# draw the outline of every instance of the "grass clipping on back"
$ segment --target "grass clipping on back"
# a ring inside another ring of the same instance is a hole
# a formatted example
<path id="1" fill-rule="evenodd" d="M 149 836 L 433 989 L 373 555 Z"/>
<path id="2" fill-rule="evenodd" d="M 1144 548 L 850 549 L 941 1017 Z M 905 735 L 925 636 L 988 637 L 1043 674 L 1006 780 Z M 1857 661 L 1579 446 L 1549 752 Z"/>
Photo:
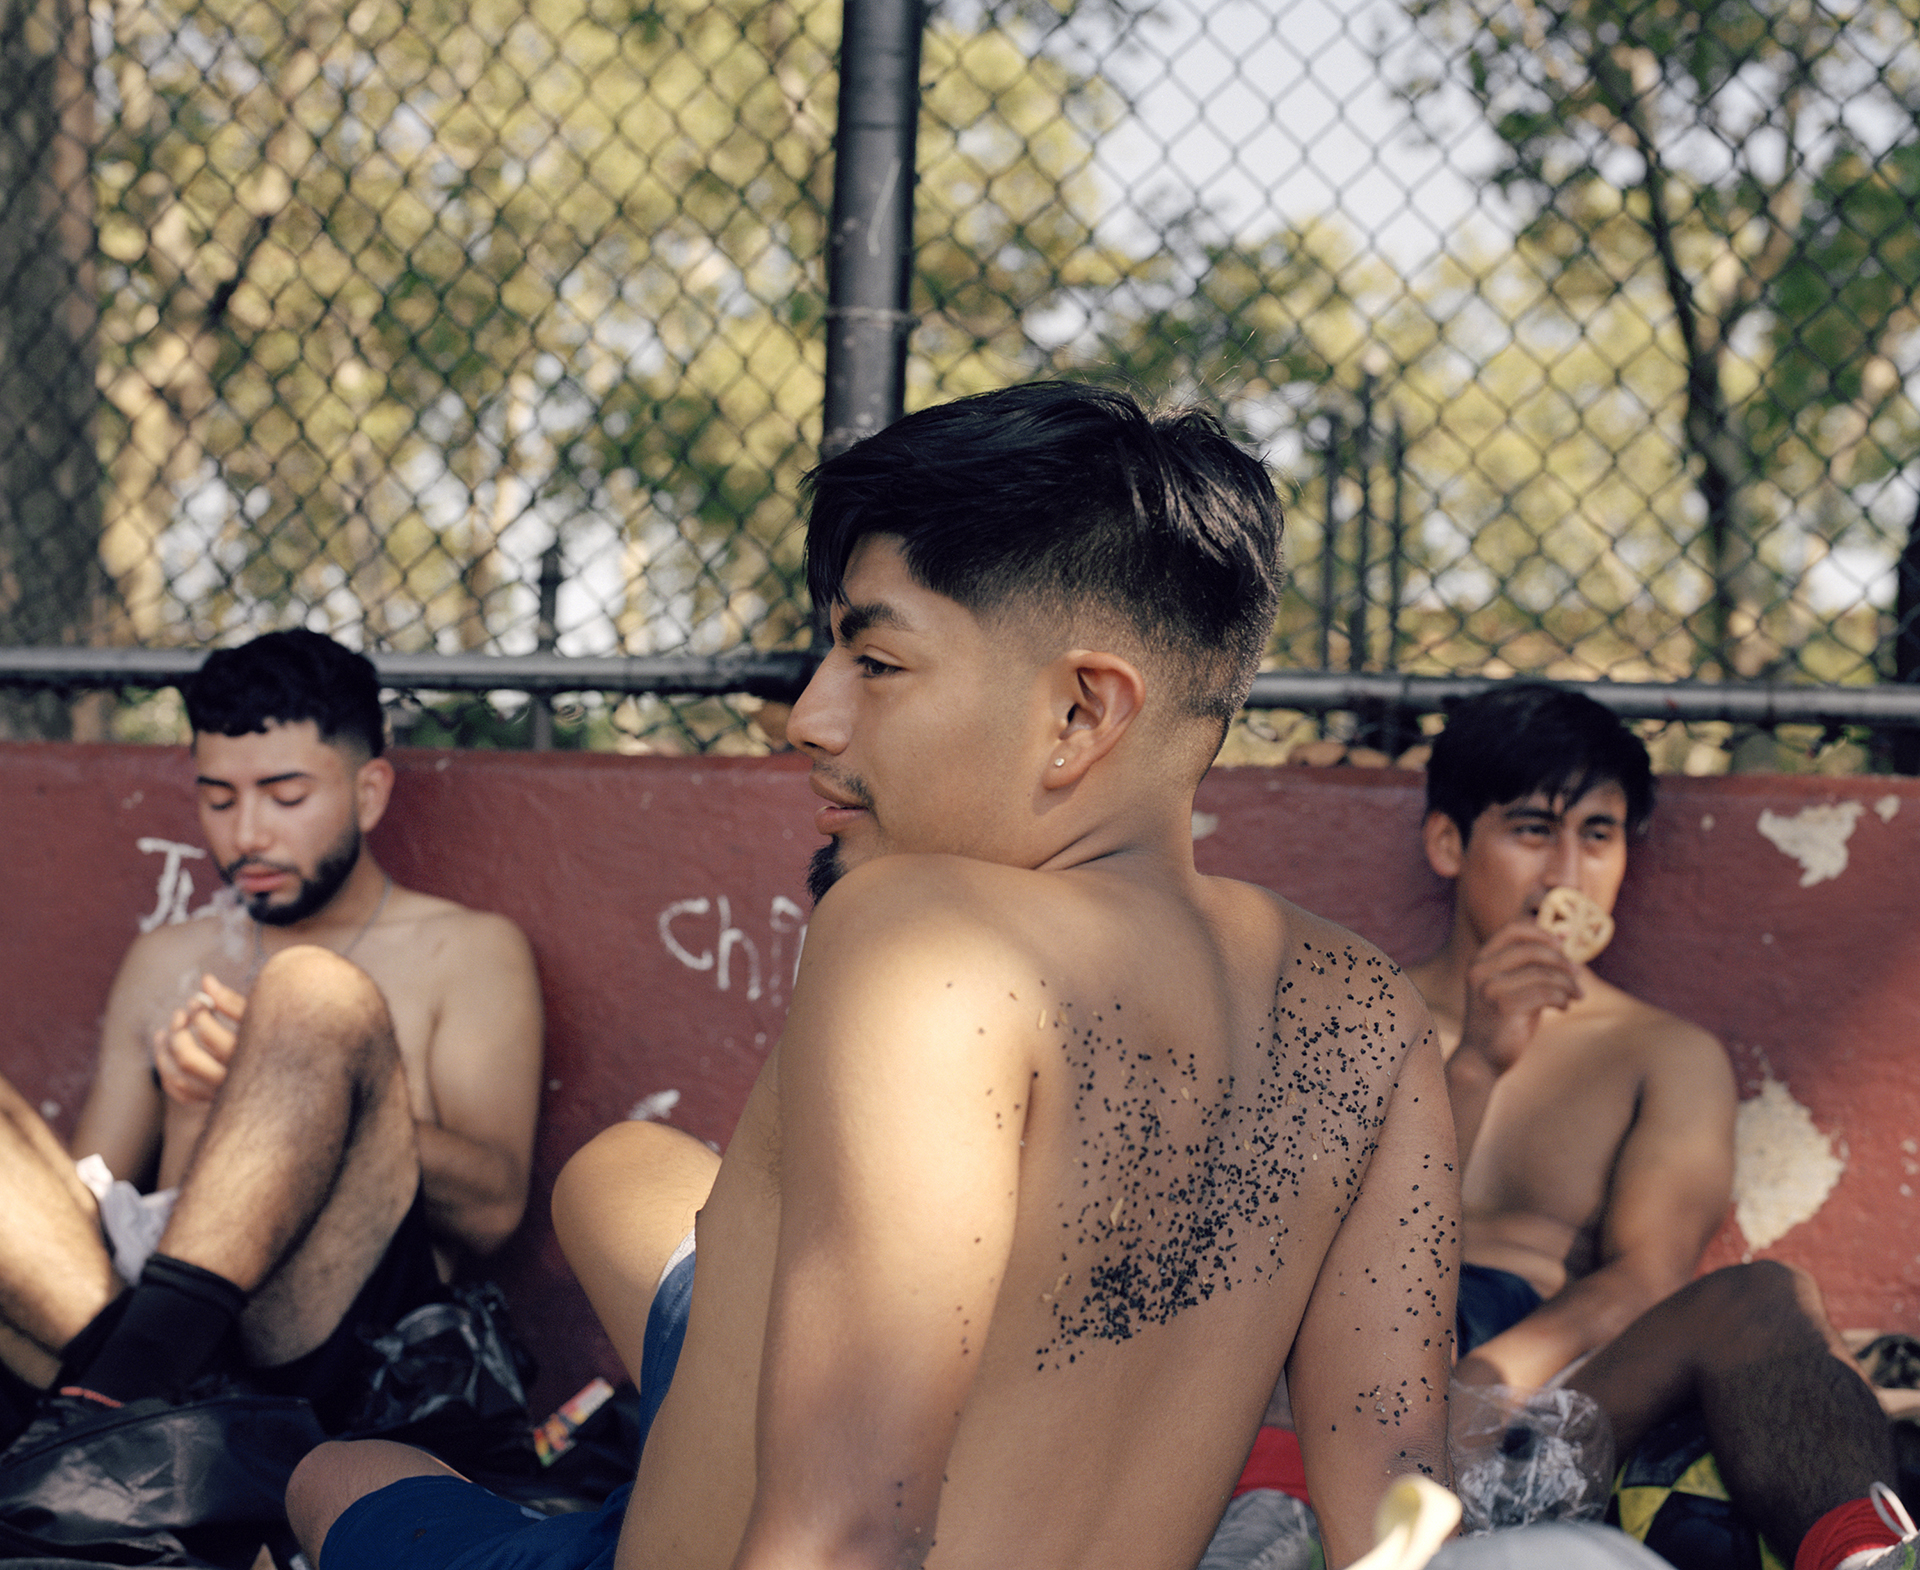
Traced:
<path id="1" fill-rule="evenodd" d="M 1575 964 L 1586 964 L 1606 948 L 1615 930 L 1614 920 L 1596 902 L 1577 889 L 1561 886 L 1548 890 L 1537 913 L 1537 924 L 1559 943 L 1568 960 Z"/>

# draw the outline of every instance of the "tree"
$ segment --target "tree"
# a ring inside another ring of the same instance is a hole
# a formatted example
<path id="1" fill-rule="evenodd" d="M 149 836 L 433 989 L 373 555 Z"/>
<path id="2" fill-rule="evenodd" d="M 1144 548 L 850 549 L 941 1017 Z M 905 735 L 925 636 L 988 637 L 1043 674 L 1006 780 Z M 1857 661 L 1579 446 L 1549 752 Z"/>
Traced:
<path id="1" fill-rule="evenodd" d="M 557 535 L 590 607 L 562 598 L 562 647 L 702 653 L 806 638 L 796 499 L 817 438 L 838 5 L 824 0 L 328 0 L 119 0 L 113 15 L 108 127 L 96 163 L 106 308 L 103 450 L 111 465 L 104 553 L 118 591 L 120 640 L 202 642 L 296 610 L 358 623 L 368 645 L 524 649 L 534 641 L 530 564 Z M 1038 15 L 981 11 L 935 18 L 926 47 L 928 129 L 921 142 L 916 399 L 1000 381 L 1042 360 L 1020 322 L 1070 291 L 1104 290 L 1133 263 L 1093 244 L 1091 146 L 1119 109 L 1094 76 L 1050 54 Z"/>
<path id="2" fill-rule="evenodd" d="M 93 420 L 96 331 L 92 201 L 87 159 L 92 140 L 88 12 L 78 0 L 0 0 L 0 644 L 67 644 L 87 641 L 97 612 L 100 503 Z M 58 737 L 70 733 L 71 716 L 52 694 L 0 698 L 0 734 Z"/>
<path id="3" fill-rule="evenodd" d="M 1727 676 L 1756 673 L 1792 632 L 1763 633 L 1757 579 L 1781 564 L 1768 559 L 1767 538 L 1805 498 L 1782 493 L 1765 400 L 1770 348 L 1796 309 L 1823 309 L 1782 289 L 1811 264 L 1809 212 L 1827 202 L 1827 221 L 1858 227 L 1831 199 L 1847 191 L 1864 200 L 1872 189 L 1844 172 L 1860 153 L 1855 126 L 1911 141 L 1920 85 L 1911 0 L 1870 0 L 1840 8 L 1791 0 L 1410 0 L 1409 11 L 1440 58 L 1441 70 L 1404 70 L 1402 84 L 1417 104 L 1446 78 L 1463 81 L 1502 144 L 1494 179 L 1519 204 L 1523 237 L 1550 268 L 1554 289 L 1598 301 L 1652 279 L 1666 297 L 1662 332 L 1684 377 L 1684 453 L 1703 517 L 1698 531 L 1711 583 L 1696 640 L 1707 668 Z"/>

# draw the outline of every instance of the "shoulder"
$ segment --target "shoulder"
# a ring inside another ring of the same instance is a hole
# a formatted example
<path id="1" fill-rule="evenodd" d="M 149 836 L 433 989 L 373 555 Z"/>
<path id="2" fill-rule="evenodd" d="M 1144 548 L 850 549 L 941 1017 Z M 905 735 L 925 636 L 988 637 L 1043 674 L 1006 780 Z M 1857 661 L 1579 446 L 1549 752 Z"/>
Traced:
<path id="1" fill-rule="evenodd" d="M 961 1029 L 970 1050 L 1032 1033 L 1038 1002 L 1061 991 L 1058 945 L 1045 936 L 1061 909 L 1052 876 L 953 856 L 900 854 L 877 859 L 850 872 L 818 903 L 810 923 L 793 993 L 783 1052 L 797 1035 L 814 1037 L 836 1054 L 910 1039 L 926 1051 Z"/>
<path id="2" fill-rule="evenodd" d="M 209 964 L 232 936 L 228 925 L 212 914 L 202 914 L 181 922 L 164 925 L 137 936 L 127 950 L 119 970 L 119 984 L 164 980 L 170 984 L 180 979 L 181 973 Z"/>
<path id="3" fill-rule="evenodd" d="M 1616 1041 L 1638 1060 L 1649 1087 L 1683 1087 L 1691 1094 L 1708 1095 L 1731 1106 L 1736 1094 L 1732 1065 L 1725 1047 L 1712 1033 L 1696 1024 L 1633 995 L 1609 986 L 1617 1007 L 1617 1022 L 1612 1033 Z"/>
<path id="4" fill-rule="evenodd" d="M 1667 1010 L 1607 983 L 1603 983 L 1617 1014 L 1616 1035 L 1658 1052 L 1662 1056 L 1724 1063 L 1728 1061 L 1725 1049 L 1718 1039 L 1706 1029 Z"/>
<path id="5" fill-rule="evenodd" d="M 530 956 L 530 946 L 518 925 L 504 915 L 472 909 L 457 902 L 395 885 L 391 916 L 396 925 L 412 925 L 424 948 L 458 961 Z"/>
<path id="6" fill-rule="evenodd" d="M 1409 1041 L 1420 1039 L 1432 1026 L 1425 1000 L 1409 975 L 1375 945 L 1338 924 L 1271 896 L 1285 910 L 1290 937 L 1282 979 L 1302 990 L 1340 1004 L 1385 1012 L 1385 1016 L 1405 1025 Z"/>
<path id="7" fill-rule="evenodd" d="M 818 902 L 810 922 L 802 966 L 895 966 L 918 955 L 930 959 L 986 958 L 1002 963 L 1033 951 L 1027 934 L 1049 900 L 1055 879 L 1049 875 L 951 855 L 898 854 L 879 858 L 848 873 Z"/>
<path id="8" fill-rule="evenodd" d="M 506 917 L 396 886 L 386 915 L 371 938 L 355 956 L 401 1011 L 425 1009 L 437 1020 L 462 1020 L 461 1039 L 471 1036 L 477 1021 L 488 1020 L 506 1035 L 522 1035 L 533 1028 L 540 1005 L 540 984 L 532 950 L 520 928 Z"/>

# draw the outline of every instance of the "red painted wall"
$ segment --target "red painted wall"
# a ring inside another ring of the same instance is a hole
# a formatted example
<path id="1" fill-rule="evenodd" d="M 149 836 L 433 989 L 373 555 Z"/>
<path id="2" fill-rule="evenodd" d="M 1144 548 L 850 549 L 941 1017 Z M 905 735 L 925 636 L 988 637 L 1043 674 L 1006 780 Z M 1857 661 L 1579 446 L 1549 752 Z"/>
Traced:
<path id="1" fill-rule="evenodd" d="M 374 839 L 382 859 L 403 882 L 514 917 L 533 941 L 548 1008 L 548 1089 L 535 1162 L 535 1221 L 560 1163 L 585 1139 L 650 1095 L 679 1091 L 670 1122 L 723 1143 L 769 1040 L 778 1032 L 805 916 L 802 869 L 816 841 L 800 760 L 691 760 L 555 754 L 401 752 L 395 804 Z M 1746 1095 L 1771 1071 L 1832 1138 L 1846 1168 L 1820 1212 L 1764 1252 L 1812 1267 L 1840 1324 L 1920 1330 L 1920 1139 L 1908 1053 L 1920 1037 L 1920 926 L 1907 915 L 1905 891 L 1920 860 L 1920 781 L 1747 778 L 1665 781 L 1653 828 L 1634 856 L 1602 974 L 1715 1030 L 1731 1046 Z M 11 1004 L 0 1040 L 0 1069 L 65 1132 L 84 1093 L 105 992 L 124 948 L 158 903 L 167 842 L 198 848 L 188 763 L 177 749 L 0 744 L 0 866 L 6 869 L 0 984 Z M 1404 962 L 1424 956 L 1444 931 L 1447 893 L 1419 854 L 1420 777 L 1379 771 L 1219 770 L 1201 787 L 1196 854 L 1203 870 L 1254 879 L 1355 928 Z M 551 1406 L 612 1359 L 543 1224 L 509 1243 L 498 1266 L 545 1365 L 535 1404 Z M 1756 830 L 1763 810 L 1785 817 L 1826 802 L 1859 802 L 1844 873 L 1803 889 L 1802 868 Z M 196 909 L 216 883 L 205 859 L 181 858 Z M 1718 1264 L 1747 1252 L 1730 1220 L 1709 1257 Z"/>

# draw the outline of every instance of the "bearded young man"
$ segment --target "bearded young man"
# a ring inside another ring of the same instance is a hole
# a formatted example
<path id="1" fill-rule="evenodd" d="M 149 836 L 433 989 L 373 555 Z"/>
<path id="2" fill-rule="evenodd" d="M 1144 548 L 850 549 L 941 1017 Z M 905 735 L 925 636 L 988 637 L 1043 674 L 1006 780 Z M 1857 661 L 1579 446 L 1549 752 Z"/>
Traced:
<path id="1" fill-rule="evenodd" d="M 1195 871 L 1191 800 L 1258 668 L 1279 592 L 1280 511 L 1267 473 L 1197 411 L 1148 415 L 1123 394 L 1044 383 L 918 412 L 820 466 L 808 536 L 809 582 L 835 636 L 787 731 L 814 763 L 821 893 L 786 1023 L 719 1166 L 694 1142 L 639 1124 L 608 1132 L 574 1159 L 555 1198 L 560 1238 L 617 1347 L 659 1406 L 632 1491 L 599 1514 L 534 1524 L 413 1450 L 377 1443 L 323 1446 L 294 1475 L 289 1513 L 320 1570 L 370 1565 L 608 1564 L 681 1570 L 1115 1565 L 1190 1570 L 1209 1539 L 1284 1364 L 1334 1565 L 1368 1545 L 1374 1508 L 1396 1474 L 1443 1471 L 1456 1200 L 1442 1068 L 1419 998 L 1376 950 L 1262 890 Z"/>
<path id="2" fill-rule="evenodd" d="M 246 912 L 242 924 L 210 917 L 159 928 L 131 945 L 107 1000 L 97 1071 L 67 1151 L 11 1087 L 0 1084 L 0 1434 L 22 1428 L 37 1406 L 54 1422 L 151 1396 L 175 1400 L 203 1373 L 240 1368 L 257 1388 L 307 1396 L 329 1427 L 352 1405 L 368 1332 L 439 1296 L 457 1258 L 488 1254 L 516 1227 L 525 1202 L 541 1067 L 541 1009 L 530 949 L 512 922 L 396 885 L 366 845 L 394 784 L 372 664 L 317 633 L 293 630 L 212 654 L 185 689 L 201 822 L 210 853 Z"/>

